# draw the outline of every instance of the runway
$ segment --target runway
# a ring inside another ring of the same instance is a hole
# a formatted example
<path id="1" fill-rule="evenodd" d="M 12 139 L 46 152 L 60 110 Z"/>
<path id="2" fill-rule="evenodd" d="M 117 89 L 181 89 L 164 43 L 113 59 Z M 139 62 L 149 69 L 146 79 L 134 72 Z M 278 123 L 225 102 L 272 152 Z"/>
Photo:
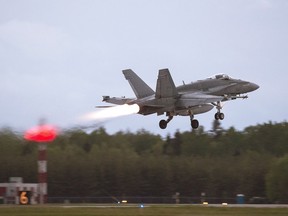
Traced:
<path id="1" fill-rule="evenodd" d="M 119 216 L 128 215 L 126 216 L 147 215 L 153 216 L 162 215 L 168 216 L 183 215 L 196 215 L 207 216 L 211 215 L 232 216 L 238 215 L 261 216 L 268 216 L 273 215 L 284 216 L 288 216 L 288 205 L 267 205 L 245 204 L 237 205 L 233 204 L 229 205 L 213 204 L 161 204 L 129 204 L 131 203 L 123 204 L 100 204 L 89 203 L 85 204 L 55 204 L 33 205 L 0 205 L 0 216 L 28 216 L 32 215 L 55 216 L 66 216 L 70 215 L 79 216 L 83 215 L 90 216 Z"/>
<path id="2" fill-rule="evenodd" d="M 288 208 L 288 204 L 229 204 L 225 205 L 219 204 L 209 204 L 206 206 L 213 207 L 229 207 L 234 208 L 232 207 L 237 208 Z"/>
<path id="3" fill-rule="evenodd" d="M 288 208 L 288 204 L 229 204 L 225 205 L 221 204 L 204 204 L 206 205 L 200 204 L 85 204 L 81 205 L 75 204 L 76 205 L 73 204 L 69 205 L 64 205 L 61 207 L 66 208 L 141 208 L 158 207 L 165 208 L 165 207 L 169 208 L 173 208 L 189 206 L 207 207 L 228 208 Z M 59 207 L 59 204 L 54 207 Z M 53 207 L 53 205 L 50 206 Z"/>

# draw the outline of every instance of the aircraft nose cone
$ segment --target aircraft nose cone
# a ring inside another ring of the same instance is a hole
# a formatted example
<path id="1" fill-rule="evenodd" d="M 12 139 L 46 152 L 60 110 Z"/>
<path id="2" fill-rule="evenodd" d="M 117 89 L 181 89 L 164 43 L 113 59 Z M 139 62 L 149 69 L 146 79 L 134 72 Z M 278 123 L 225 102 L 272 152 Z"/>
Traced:
<path id="1" fill-rule="evenodd" d="M 254 91 L 259 88 L 259 85 L 258 85 L 254 83 L 248 82 L 250 83 L 245 84 L 244 87 L 247 93 L 248 92 Z"/>
<path id="2" fill-rule="evenodd" d="M 259 87 L 260 86 L 254 83 L 250 83 L 250 87 L 252 91 L 257 90 Z"/>

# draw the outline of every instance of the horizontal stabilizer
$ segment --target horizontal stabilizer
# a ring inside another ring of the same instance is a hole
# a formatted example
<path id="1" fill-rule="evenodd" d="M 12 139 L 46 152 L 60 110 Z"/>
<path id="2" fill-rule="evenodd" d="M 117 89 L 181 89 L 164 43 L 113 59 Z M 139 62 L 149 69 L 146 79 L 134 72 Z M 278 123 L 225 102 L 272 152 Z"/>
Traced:
<path id="1" fill-rule="evenodd" d="M 128 70 L 123 70 L 123 73 L 125 77 L 128 81 L 135 94 L 138 99 L 141 98 L 147 97 L 152 95 L 156 93 L 140 78 L 140 77 L 130 69 L 126 69 Z"/>
<path id="2" fill-rule="evenodd" d="M 103 96 L 103 100 L 101 101 L 114 104 L 119 105 L 127 104 L 133 100 L 134 100 L 133 98 L 117 97 Z"/>

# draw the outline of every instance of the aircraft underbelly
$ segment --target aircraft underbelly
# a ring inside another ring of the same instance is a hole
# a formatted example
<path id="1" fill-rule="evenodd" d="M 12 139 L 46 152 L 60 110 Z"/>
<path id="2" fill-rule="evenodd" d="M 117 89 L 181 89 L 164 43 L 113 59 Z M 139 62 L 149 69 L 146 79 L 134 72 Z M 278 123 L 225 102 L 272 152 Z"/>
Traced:
<path id="1" fill-rule="evenodd" d="M 183 97 L 177 101 L 176 106 L 177 107 L 185 107 L 187 108 L 200 105 L 202 104 L 206 104 L 215 102 L 220 101 L 224 98 L 223 97 L 213 96 L 209 95 L 211 96 L 204 97 L 200 97 L 196 98 L 197 97 L 191 98 L 189 98 Z"/>
<path id="2" fill-rule="evenodd" d="M 170 111 L 166 108 L 173 106 L 174 106 L 175 102 L 176 101 L 161 99 L 154 99 L 150 100 L 144 100 L 140 101 L 138 100 L 137 104 L 139 105 L 140 109 L 138 113 L 138 114 L 147 115 L 153 114 L 156 113 L 159 115 L 161 115 L 165 112 Z"/>
<path id="3" fill-rule="evenodd" d="M 203 104 L 195 106 L 194 106 L 187 109 L 188 108 L 183 109 L 179 108 L 176 110 L 177 115 L 184 116 L 195 115 L 207 112 L 211 110 L 214 106 L 210 104 Z"/>

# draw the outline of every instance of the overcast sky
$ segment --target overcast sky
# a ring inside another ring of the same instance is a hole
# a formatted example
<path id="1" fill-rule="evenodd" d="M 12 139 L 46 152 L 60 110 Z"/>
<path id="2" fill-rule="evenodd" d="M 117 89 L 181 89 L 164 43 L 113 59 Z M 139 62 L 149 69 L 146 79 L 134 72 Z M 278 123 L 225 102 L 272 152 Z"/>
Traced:
<path id="1" fill-rule="evenodd" d="M 261 86 L 258 90 L 249 94 L 249 99 L 227 102 L 224 107 L 225 119 L 222 123 L 223 128 L 234 127 L 239 130 L 251 125 L 261 124 L 269 121 L 280 122 L 287 120 L 288 108 L 288 101 L 286 97 L 288 90 L 288 0 L 203 0 L 199 1 L 187 0 L 107 0 L 103 1 L 91 0 L 0 0 L 0 127 L 8 126 L 21 131 L 37 124 L 40 118 L 46 118 L 48 122 L 66 128 L 74 125 L 79 117 L 88 112 L 95 111 L 94 105 L 102 105 L 102 95 L 135 97 L 121 70 L 131 68 L 149 85 L 155 90 L 158 70 L 164 68 L 169 68 L 176 85 L 209 77 L 218 73 L 225 73 L 235 78 L 251 81 Z M 156 134 L 174 134 L 176 130 L 185 131 L 190 130 L 190 117 L 175 117 L 164 131 L 158 128 L 158 122 L 166 116 L 142 116 L 137 114 L 108 120 L 103 125 L 109 133 L 129 130 L 134 132 L 142 128 Z M 207 130 L 211 129 L 215 110 L 196 116 L 200 123 Z"/>

